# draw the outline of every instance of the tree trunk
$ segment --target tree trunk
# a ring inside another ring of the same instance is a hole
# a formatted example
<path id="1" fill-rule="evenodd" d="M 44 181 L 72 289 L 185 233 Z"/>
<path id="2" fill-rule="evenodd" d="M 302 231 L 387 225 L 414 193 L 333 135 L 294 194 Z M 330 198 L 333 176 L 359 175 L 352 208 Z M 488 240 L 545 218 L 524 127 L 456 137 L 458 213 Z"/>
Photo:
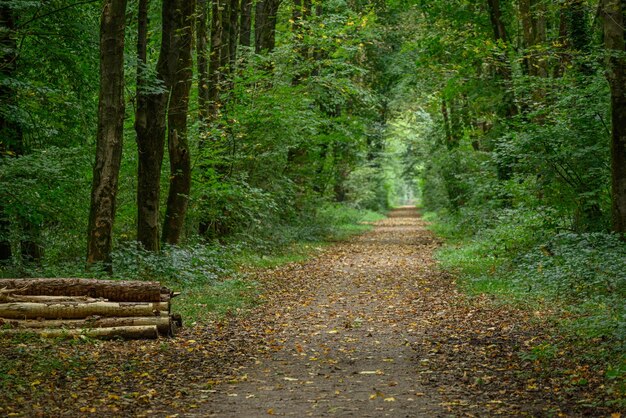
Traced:
<path id="1" fill-rule="evenodd" d="M 209 60 L 208 25 L 208 5 L 207 0 L 198 0 L 198 7 L 196 27 L 197 73 L 198 71 L 198 94 L 199 116 L 201 123 L 206 124 L 209 118 L 209 103 L 210 99 L 209 90 L 209 78 L 208 74 Z"/>
<path id="2" fill-rule="evenodd" d="M 0 102 L 3 108 L 0 112 L 0 158 L 4 158 L 4 154 L 14 157 L 23 155 L 26 150 L 21 124 L 13 115 L 17 115 L 18 99 L 16 90 L 11 83 L 4 82 L 0 88 Z M 0 48 L 2 52 L 0 59 L 0 76 L 4 79 L 10 79 L 15 77 L 17 69 L 17 60 L 16 19 L 15 12 L 10 6 L 4 5 L 0 7 Z M 40 239 L 40 227 L 25 217 L 19 216 L 17 222 L 21 232 L 20 241 L 20 253 L 24 262 L 39 262 L 43 256 L 43 248 L 39 243 Z M 4 208 L 0 205 L 0 262 L 12 259 L 12 250 L 9 238 L 11 223 L 5 214 Z"/>
<path id="3" fill-rule="evenodd" d="M 220 55 L 220 68 L 222 69 L 223 77 L 223 81 L 227 81 L 230 68 L 230 50 L 231 34 L 232 30 L 231 25 L 231 18 L 230 20 L 232 1 L 230 0 L 223 0 L 221 3 L 221 16 L 223 32 Z"/>
<path id="4" fill-rule="evenodd" d="M 168 111 L 168 146 L 170 161 L 170 183 L 162 241 L 170 244 L 178 244 L 181 236 L 188 205 L 189 194 L 191 187 L 191 165 L 187 133 L 187 117 L 193 73 L 192 64 L 193 25 L 195 9 L 195 0 L 164 0 L 163 36 L 171 39 L 169 54 L 177 54 L 177 59 L 168 62 L 170 66 L 168 85 L 171 89 Z"/>
<path id="5" fill-rule="evenodd" d="M 137 227 L 137 240 L 147 251 L 159 251 L 160 247 L 159 225 L 160 201 L 160 179 L 164 149 L 165 125 L 165 108 L 167 97 L 165 91 L 155 91 L 155 86 L 150 86 L 146 70 L 147 60 L 148 25 L 148 0 L 140 0 L 139 6 L 137 54 L 138 59 L 137 76 L 137 108 L 135 126 L 137 136 L 138 158 L 137 203 L 138 212 Z M 162 83 L 163 72 L 165 65 L 164 58 L 165 54 L 161 54 L 157 68 L 158 83 Z"/>
<path id="6" fill-rule="evenodd" d="M 93 298 L 103 298 L 109 301 L 126 302 L 153 302 L 168 301 L 173 294 L 169 289 L 161 286 L 159 282 L 127 281 L 67 278 L 54 278 L 46 279 L 0 279 L 0 289 L 15 290 L 10 294 L 19 295 L 75 296 L 87 296 Z"/>
<path id="7" fill-rule="evenodd" d="M 10 231 L 10 223 L 5 212 L 4 207 L 0 204 L 0 263 L 10 261 L 12 257 L 12 252 L 11 243 L 9 239 Z"/>
<path id="8" fill-rule="evenodd" d="M 280 4 L 280 0 L 258 0 L 256 4 L 255 21 L 255 50 L 257 54 L 274 51 L 275 43 L 275 36 L 278 8 Z"/>
<path id="9" fill-rule="evenodd" d="M 488 0 L 488 4 L 491 22 L 495 40 L 505 42 L 507 41 L 507 36 L 505 27 L 501 16 L 501 12 L 499 0 Z"/>
<path id="10" fill-rule="evenodd" d="M 50 302 L 46 303 L 26 302 L 12 302 L 0 304 L 0 317 L 11 319 L 35 319 L 39 318 L 50 319 L 83 319 L 93 315 L 108 317 L 160 316 L 169 314 L 169 302 L 107 302 L 100 301 L 96 302 Z"/>
<path id="11" fill-rule="evenodd" d="M 151 325 L 145 326 L 126 326 L 103 328 L 79 329 L 8 329 L 0 330 L 0 335 L 13 335 L 27 333 L 34 333 L 44 338 L 73 338 L 81 336 L 86 336 L 90 338 L 103 339 L 113 339 L 117 338 L 130 339 L 154 339 L 158 338 L 158 331 L 156 326 Z"/>
<path id="12" fill-rule="evenodd" d="M 209 77 L 209 113 L 211 118 L 217 118 L 220 110 L 220 97 L 221 75 L 222 68 L 220 68 L 222 60 L 221 55 L 223 49 L 224 37 L 224 33 L 222 25 L 222 7 L 224 0 L 213 0 L 212 3 L 211 41 L 210 54 Z"/>
<path id="13" fill-rule="evenodd" d="M 113 272 L 110 257 L 117 188 L 122 151 L 124 112 L 125 114 L 124 87 L 124 39 L 126 0 L 104 0 L 100 30 L 100 86 L 96 151 L 96 158 L 93 175 L 88 233 L 88 243 L 87 260 L 89 264 L 104 262 L 106 271 Z"/>
<path id="14" fill-rule="evenodd" d="M 131 317 L 109 318 L 101 318 L 97 317 L 84 319 L 68 320 L 21 320 L 0 318 L 0 326 L 9 327 L 8 329 L 48 329 L 59 328 L 76 330 L 79 329 L 85 329 L 104 328 L 138 326 L 156 326 L 159 334 L 163 336 L 169 336 L 173 335 L 173 328 L 175 325 L 170 317 L 158 316 L 153 316 L 149 317 Z"/>
<path id="15" fill-rule="evenodd" d="M 448 145 L 453 143 L 453 138 L 450 123 L 448 108 L 445 98 L 442 98 L 441 106 L 441 110 L 444 126 L 444 131 L 446 139 L 446 145 L 449 150 L 451 145 Z"/>
<path id="16" fill-rule="evenodd" d="M 251 34 L 252 12 L 253 0 L 242 0 L 241 8 L 240 31 L 240 36 L 239 41 L 242 46 L 249 47 L 251 46 Z"/>
<path id="17" fill-rule="evenodd" d="M 626 6 L 624 0 L 603 0 L 603 12 L 604 42 L 609 54 L 607 61 L 607 77 L 611 93 L 611 108 L 612 126 L 611 137 L 612 209 L 612 229 L 626 238 L 626 214 L 626 68 L 624 30 Z"/>
<path id="18" fill-rule="evenodd" d="M 234 74 L 236 66 L 237 49 L 240 30 L 239 23 L 241 4 L 241 0 L 230 0 L 229 15 L 229 21 L 230 19 L 229 28 L 229 61 L 230 70 L 231 74 Z"/>
<path id="19" fill-rule="evenodd" d="M 520 22 L 522 26 L 522 35 L 525 52 L 523 61 L 526 72 L 530 75 L 535 75 L 535 70 L 533 53 L 535 52 L 530 49 L 535 45 L 535 36 L 533 28 L 533 24 L 531 14 L 531 8 L 532 0 L 519 0 L 519 6 Z"/>

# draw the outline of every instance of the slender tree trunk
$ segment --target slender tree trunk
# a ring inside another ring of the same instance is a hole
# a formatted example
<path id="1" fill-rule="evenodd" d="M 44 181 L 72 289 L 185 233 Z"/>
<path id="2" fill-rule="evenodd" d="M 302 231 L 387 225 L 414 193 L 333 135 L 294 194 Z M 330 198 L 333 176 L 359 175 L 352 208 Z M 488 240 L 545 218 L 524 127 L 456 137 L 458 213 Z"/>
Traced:
<path id="1" fill-rule="evenodd" d="M 222 5 L 221 16 L 223 32 L 220 55 L 220 67 L 222 70 L 224 82 L 228 77 L 230 58 L 230 46 L 232 29 L 231 28 L 231 19 L 230 19 L 232 0 L 222 0 L 221 7 Z"/>
<path id="2" fill-rule="evenodd" d="M 0 73 L 3 78 L 9 78 L 13 76 L 15 72 L 16 62 L 16 52 L 17 48 L 14 30 L 15 26 L 12 9 L 7 5 L 1 5 L 0 10 L 0 46 L 1 50 L 0 61 Z M 8 111 L 0 112 L 0 158 L 5 158 L 4 155 L 11 153 L 15 136 L 20 132 L 19 127 L 7 117 Z M 11 243 L 9 238 L 10 230 L 10 222 L 2 205 L 0 205 L 0 262 L 12 260 L 12 252 Z M 7 83 L 0 84 L 0 103 L 5 107 L 14 106 L 16 95 L 14 89 Z"/>
<path id="3" fill-rule="evenodd" d="M 501 14 L 501 10 L 499 0 L 488 0 L 488 2 L 490 17 L 491 22 L 495 40 L 500 41 L 507 42 L 507 37 L 506 30 L 503 22 Z"/>
<path id="4" fill-rule="evenodd" d="M 193 25 L 195 9 L 195 0 L 164 0 L 164 13 L 174 13 L 173 26 L 168 33 L 172 38 L 178 53 L 178 60 L 168 63 L 175 66 L 175 71 L 171 72 L 171 92 L 168 110 L 168 146 L 170 161 L 170 185 L 162 241 L 171 244 L 178 244 L 181 236 L 188 205 L 189 194 L 191 187 L 191 165 L 187 133 L 187 117 L 193 73 L 192 64 Z M 164 27 L 164 37 L 166 31 Z"/>
<path id="5" fill-rule="evenodd" d="M 253 0 L 241 0 L 241 9 L 240 32 L 240 41 L 239 41 L 242 46 L 251 47 L 251 32 L 252 16 L 252 12 Z"/>
<path id="6" fill-rule="evenodd" d="M 220 106 L 220 90 L 221 78 L 220 74 L 222 70 L 220 67 L 222 62 L 221 55 L 223 48 L 224 38 L 224 33 L 222 25 L 222 3 L 227 0 L 212 0 L 211 35 L 210 60 L 208 77 L 209 79 L 209 114 L 212 119 L 218 117 Z"/>
<path id="7" fill-rule="evenodd" d="M 532 0 L 519 0 L 519 8 L 520 22 L 522 26 L 522 33 L 523 43 L 525 50 L 524 58 L 523 60 L 526 73 L 533 76 L 535 71 L 533 55 L 534 52 L 530 49 L 535 45 L 535 37 L 533 29 L 533 25 L 531 15 L 531 8 Z"/>
<path id="8" fill-rule="evenodd" d="M 103 0 L 103 7 L 100 30 L 100 86 L 95 166 L 94 165 L 88 233 L 87 263 L 105 262 L 107 271 L 111 272 L 110 256 L 117 190 L 122 151 L 124 114 L 125 110 L 124 93 L 124 39 L 126 0 Z"/>
<path id="9" fill-rule="evenodd" d="M 18 105 L 16 89 L 9 83 L 3 83 L 0 87 L 0 102 L 4 107 L 3 112 L 0 112 L 0 159 L 6 152 L 9 156 L 18 157 L 24 155 L 26 151 L 21 123 L 12 116 L 17 114 L 16 109 Z M 15 10 L 4 4 L 0 9 L 0 46 L 2 53 L 0 60 L 0 75 L 4 78 L 14 78 L 17 68 L 17 59 L 16 22 Z M 35 224 L 28 218 L 19 215 L 17 225 L 20 230 L 20 251 L 23 262 L 39 262 L 43 256 L 43 248 L 40 244 L 40 226 Z M 10 260 L 12 256 L 11 244 L 9 238 L 11 223 L 0 205 L 0 261 Z"/>
<path id="10" fill-rule="evenodd" d="M 208 23 L 208 0 L 198 0 L 198 7 L 196 29 L 197 70 L 198 72 L 198 94 L 199 118 L 201 122 L 206 123 L 209 116 L 209 103 L 210 99 L 209 92 L 209 86 L 210 82 L 208 73 L 209 61 Z"/>
<path id="11" fill-rule="evenodd" d="M 512 118 L 518 114 L 518 110 L 515 101 L 515 96 L 512 89 L 512 73 L 510 63 L 505 50 L 496 57 L 500 64 L 496 68 L 497 77 L 502 81 L 504 91 L 503 98 L 502 116 L 506 119 Z M 502 18 L 499 0 L 487 0 L 495 43 L 501 43 L 505 48 L 508 39 L 506 30 Z M 512 175 L 511 165 L 503 161 L 499 161 L 497 169 L 498 180 L 509 180 Z M 508 201 L 508 197 L 505 197 L 504 201 Z"/>
<path id="12" fill-rule="evenodd" d="M 449 149 L 451 147 L 447 144 L 450 144 L 453 142 L 453 138 L 451 130 L 450 121 L 447 103 L 445 99 L 446 98 L 442 98 L 441 107 L 442 119 L 443 117 L 444 130 L 446 138 L 446 145 Z"/>
<path id="13" fill-rule="evenodd" d="M 626 5 L 624 0 L 603 0 L 604 41 L 609 55 L 607 62 L 607 77 L 611 92 L 611 113 L 612 121 L 611 144 L 612 202 L 612 226 L 614 231 L 621 234 L 626 234 L 626 59 L 624 58 L 625 48 L 624 30 Z"/>
<path id="14" fill-rule="evenodd" d="M 137 239 L 142 245 L 144 249 L 151 251 L 159 251 L 160 245 L 159 225 L 160 191 L 160 177 L 162 166 L 165 129 L 165 108 L 166 94 L 162 92 L 155 92 L 148 84 L 148 76 L 146 71 L 147 59 L 148 24 L 148 6 L 149 0 L 139 0 L 137 56 L 138 60 L 137 75 L 137 106 L 135 126 L 138 150 L 138 169 L 137 202 L 138 213 L 137 228 Z M 161 79 L 163 64 L 158 65 L 159 80 Z"/>
<path id="15" fill-rule="evenodd" d="M 230 64 L 229 62 L 231 73 L 234 74 L 236 65 L 237 47 L 239 43 L 238 41 L 239 37 L 240 29 L 239 23 L 240 19 L 241 2 L 247 0 L 230 0 L 230 13 L 229 20 L 230 18 L 229 45 L 229 56 Z"/>
<path id="16" fill-rule="evenodd" d="M 263 52 L 271 52 L 275 47 L 275 34 L 278 8 L 280 4 L 280 0 L 258 0 L 256 4 L 255 23 L 255 51 L 259 54 Z"/>

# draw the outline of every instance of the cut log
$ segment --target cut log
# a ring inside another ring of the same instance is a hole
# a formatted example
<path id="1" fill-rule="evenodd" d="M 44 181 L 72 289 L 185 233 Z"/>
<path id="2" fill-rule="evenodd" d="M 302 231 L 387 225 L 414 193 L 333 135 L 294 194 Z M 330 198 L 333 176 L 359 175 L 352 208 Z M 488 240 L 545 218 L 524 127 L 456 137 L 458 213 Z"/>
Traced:
<path id="1" fill-rule="evenodd" d="M 176 325 L 176 320 L 170 318 L 165 316 L 160 317 L 155 316 L 151 317 L 104 318 L 96 317 L 84 319 L 66 320 L 23 320 L 0 318 L 0 327 L 8 327 L 8 329 L 50 329 L 54 328 L 65 329 L 80 329 L 103 328 L 119 327 L 138 326 L 156 326 L 160 335 L 165 336 L 172 336 Z"/>
<path id="2" fill-rule="evenodd" d="M 0 279 L 0 289 L 20 289 L 10 294 L 15 295 L 83 296 L 95 298 L 103 298 L 113 302 L 150 302 L 169 301 L 173 291 L 161 286 L 159 282 L 125 281 L 69 278 L 38 279 Z"/>
<path id="3" fill-rule="evenodd" d="M 12 329 L 0 329 L 0 336 L 28 333 L 34 333 L 46 338 L 72 338 L 83 335 L 91 338 L 104 339 L 112 339 L 116 338 L 131 339 L 154 339 L 158 338 L 157 326 L 152 325 L 146 326 L 129 326 L 102 328 L 80 329 L 30 329 L 26 328 Z"/>
<path id="4" fill-rule="evenodd" d="M 35 295 L 23 295 L 1 294 L 0 292 L 0 303 L 15 302 L 44 302 L 42 303 L 53 302 L 57 303 L 64 302 L 87 302 L 108 301 L 105 299 L 99 299 L 91 298 L 87 296 L 57 296 Z"/>
<path id="5" fill-rule="evenodd" d="M 0 304 L 0 317 L 11 319 L 35 319 L 39 318 L 52 319 L 83 319 L 94 315 L 106 317 L 129 317 L 152 316 L 161 316 L 163 312 L 166 316 L 169 312 L 169 302 L 151 302 L 147 303 L 133 302 L 103 302 L 99 301 L 94 303 L 74 302 L 63 302 L 59 303 L 55 302 L 45 303 L 23 302 L 16 302 Z"/>

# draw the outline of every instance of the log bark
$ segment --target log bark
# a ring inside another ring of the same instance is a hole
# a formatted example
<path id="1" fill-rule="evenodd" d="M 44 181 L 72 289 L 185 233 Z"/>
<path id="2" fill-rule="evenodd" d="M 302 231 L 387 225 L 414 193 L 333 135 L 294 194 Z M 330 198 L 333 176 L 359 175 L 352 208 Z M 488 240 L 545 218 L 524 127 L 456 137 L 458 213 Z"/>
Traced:
<path id="1" fill-rule="evenodd" d="M 154 339 L 158 338 L 157 326 L 152 325 L 147 326 L 132 326 L 104 328 L 78 329 L 11 329 L 0 330 L 0 336 L 13 335 L 20 334 L 28 332 L 37 334 L 45 338 L 73 338 L 84 335 L 91 338 L 104 339 L 113 339 L 117 338 L 130 339 Z"/>
<path id="2" fill-rule="evenodd" d="M 38 279 L 0 279 L 0 289 L 19 289 L 19 292 L 10 292 L 14 295 L 78 296 L 84 296 L 107 299 L 112 302 L 153 302 L 168 301 L 173 294 L 169 289 L 161 286 L 159 282 L 124 281 L 68 278 L 40 278 Z"/>
<path id="3" fill-rule="evenodd" d="M 132 302 L 94 302 L 90 303 L 78 302 L 53 302 L 47 303 L 25 302 L 13 302 L 9 303 L 0 304 L 0 317 L 12 319 L 35 319 L 39 318 L 52 319 L 80 319 L 95 315 L 106 317 L 127 317 L 150 316 L 158 316 L 162 313 L 169 313 L 169 302 L 152 302 L 148 303 Z"/>
<path id="4" fill-rule="evenodd" d="M 172 336 L 176 326 L 170 317 L 154 317 L 133 317 L 111 318 L 104 318 L 96 317 L 84 319 L 68 320 L 21 320 L 0 318 L 0 326 L 8 327 L 8 329 L 88 329 L 102 328 L 125 327 L 148 326 L 156 326 L 159 335 L 166 336 Z"/>
<path id="5" fill-rule="evenodd" d="M 103 301 L 107 301 L 104 299 L 97 299 L 84 296 L 58 296 L 28 295 L 14 295 L 5 293 L 0 289 L 0 303 L 13 302 L 27 302 L 50 303 L 73 302 L 81 302 L 85 303 Z"/>

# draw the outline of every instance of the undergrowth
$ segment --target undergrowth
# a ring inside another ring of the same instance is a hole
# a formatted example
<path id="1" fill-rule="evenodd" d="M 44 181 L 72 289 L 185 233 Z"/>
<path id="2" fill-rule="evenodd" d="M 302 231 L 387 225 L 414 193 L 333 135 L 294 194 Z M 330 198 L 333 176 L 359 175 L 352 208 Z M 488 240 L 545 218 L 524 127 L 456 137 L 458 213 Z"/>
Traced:
<path id="1" fill-rule="evenodd" d="M 247 269 L 270 268 L 293 262 L 301 262 L 318 253 L 330 242 L 344 239 L 372 228 L 368 223 L 384 218 L 380 213 L 338 205 L 321 207 L 315 219 L 309 219 L 306 224 L 286 225 L 281 228 L 291 239 L 286 241 L 283 236 L 279 241 L 267 241 L 260 245 L 255 245 L 255 241 L 241 240 L 235 244 L 227 244 L 221 247 L 221 252 L 212 252 L 216 257 L 211 274 L 198 277 L 185 285 L 183 294 L 175 300 L 174 309 L 182 315 L 186 324 L 194 323 L 215 315 L 220 316 L 230 313 L 239 313 L 255 305 L 258 301 L 257 296 L 261 290 L 258 284 L 245 278 Z M 171 286 L 179 284 L 177 280 L 172 278 L 163 282 Z M 188 268 L 194 267 L 192 262 Z"/>
<path id="2" fill-rule="evenodd" d="M 499 302 L 512 303 L 531 312 L 538 310 L 551 313 L 548 320 L 556 325 L 561 351 L 568 345 L 578 360 L 592 363 L 605 376 L 610 402 L 624 406 L 626 389 L 626 266 L 626 244 L 615 235 L 606 233 L 589 233 L 557 232 L 543 227 L 541 214 L 533 211 L 509 209 L 501 212 L 478 225 L 464 222 L 467 218 L 460 215 L 426 213 L 425 218 L 432 222 L 431 228 L 448 243 L 438 251 L 437 257 L 444 269 L 455 274 L 462 289 L 470 295 L 494 295 Z M 519 353 L 522 358 L 535 355 L 532 351 Z"/>

